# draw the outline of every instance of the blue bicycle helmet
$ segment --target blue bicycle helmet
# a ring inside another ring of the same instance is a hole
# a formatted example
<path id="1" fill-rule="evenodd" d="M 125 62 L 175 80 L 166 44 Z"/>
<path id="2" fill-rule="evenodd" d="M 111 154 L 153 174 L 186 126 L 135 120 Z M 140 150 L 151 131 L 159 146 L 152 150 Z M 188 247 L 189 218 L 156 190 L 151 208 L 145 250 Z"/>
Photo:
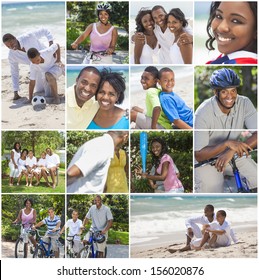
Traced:
<path id="1" fill-rule="evenodd" d="M 239 87 L 240 85 L 240 79 L 236 73 L 232 70 L 227 68 L 223 68 L 213 72 L 210 79 L 210 85 L 212 89 L 219 89 L 235 87 Z"/>
<path id="2" fill-rule="evenodd" d="M 103 243 L 105 240 L 105 235 L 101 234 L 98 232 L 94 234 L 94 240 L 98 243 Z"/>

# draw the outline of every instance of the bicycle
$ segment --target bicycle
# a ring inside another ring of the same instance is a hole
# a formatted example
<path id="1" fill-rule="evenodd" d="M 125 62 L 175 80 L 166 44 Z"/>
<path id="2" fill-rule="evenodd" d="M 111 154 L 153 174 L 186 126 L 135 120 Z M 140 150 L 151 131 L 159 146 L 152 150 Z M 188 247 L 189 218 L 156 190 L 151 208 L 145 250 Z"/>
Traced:
<path id="1" fill-rule="evenodd" d="M 112 64 L 112 55 L 116 55 L 116 53 L 114 52 L 110 55 L 105 51 L 107 50 L 101 51 L 90 51 L 89 49 L 85 49 L 81 46 L 80 45 L 79 50 L 84 54 L 84 58 L 81 64 Z M 104 61 L 108 59 L 106 58 L 110 58 L 109 61 Z"/>
<path id="2" fill-rule="evenodd" d="M 78 256 L 78 252 L 77 254 L 74 250 L 74 240 L 75 236 L 78 236 L 78 234 L 77 234 L 70 236 L 68 234 L 66 241 L 67 239 L 66 253 L 66 257 L 69 258 L 77 258 Z"/>
<path id="3" fill-rule="evenodd" d="M 88 244 L 85 245 L 84 248 L 81 249 L 78 254 L 78 258 L 97 258 L 98 254 L 97 245 L 97 243 L 103 243 L 105 240 L 105 236 L 100 233 L 102 232 L 98 231 L 95 231 L 90 229 L 89 231 L 90 235 L 89 239 Z M 106 258 L 107 252 L 107 246 L 105 249 L 104 255 Z"/>
<path id="4" fill-rule="evenodd" d="M 36 235 L 39 239 L 39 241 L 35 249 L 33 256 L 33 258 L 54 258 L 55 256 L 54 252 L 52 249 L 51 239 L 49 236 L 49 241 L 47 242 L 44 241 L 42 236 L 39 234 L 39 230 L 35 229 Z M 56 240 L 57 245 L 59 249 L 59 252 L 63 250 L 61 249 L 64 249 L 64 245 L 58 240 Z M 64 255 L 63 257 L 65 257 Z"/>
<path id="5" fill-rule="evenodd" d="M 229 163 L 232 169 L 233 175 L 234 175 L 235 183 L 237 190 L 238 193 L 246 193 L 257 192 L 257 188 L 250 189 L 249 183 L 245 177 L 241 178 L 238 167 L 237 167 L 236 163 L 236 159 L 238 159 L 239 158 L 237 154 L 235 154 L 232 158 Z M 218 157 L 216 157 L 198 163 L 193 166 L 196 168 L 200 167 L 210 164 L 208 165 L 214 166 Z M 254 152 L 258 150 L 254 150 L 249 152 L 250 155 L 253 151 Z M 231 190 L 229 191 L 232 192 L 230 186 L 227 187 Z M 244 155 L 241 157 L 246 157 L 246 156 L 245 152 Z"/>
<path id="6" fill-rule="evenodd" d="M 28 248 L 29 246 L 29 251 L 32 256 L 34 252 L 34 250 L 33 245 L 30 239 L 30 238 L 27 237 L 29 233 L 30 234 L 33 235 L 33 230 L 32 232 L 31 228 L 23 228 L 28 224 L 12 224 L 15 226 L 20 226 L 20 234 L 15 244 L 15 258 L 27 258 L 28 254 Z M 26 238 L 28 238 L 28 241 L 26 241 Z M 30 224 L 29 224 L 30 226 L 32 225 Z"/>

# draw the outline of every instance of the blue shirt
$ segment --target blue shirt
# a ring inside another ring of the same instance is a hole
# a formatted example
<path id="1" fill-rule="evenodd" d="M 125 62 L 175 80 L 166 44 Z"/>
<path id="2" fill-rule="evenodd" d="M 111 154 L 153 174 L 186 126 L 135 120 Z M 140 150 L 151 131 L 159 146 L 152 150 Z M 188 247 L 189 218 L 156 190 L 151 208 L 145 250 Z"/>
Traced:
<path id="1" fill-rule="evenodd" d="M 44 224 L 48 225 L 47 226 L 47 233 L 52 233 L 51 231 L 53 230 L 60 221 L 60 220 L 59 216 L 57 216 L 55 215 L 52 221 L 49 216 L 43 220 Z"/>
<path id="2" fill-rule="evenodd" d="M 101 127 L 98 125 L 92 120 L 88 127 L 85 129 L 129 129 L 129 120 L 126 116 L 122 116 L 122 117 L 118 122 L 113 125 L 109 127 L 103 128 L 105 127 Z"/>
<path id="3" fill-rule="evenodd" d="M 189 126 L 193 127 L 193 112 L 185 103 L 183 99 L 173 92 L 168 93 L 164 92 L 161 92 L 159 97 L 162 108 L 166 116 L 172 124 L 175 120 L 181 119 L 179 120 L 181 120 L 188 124 Z"/>

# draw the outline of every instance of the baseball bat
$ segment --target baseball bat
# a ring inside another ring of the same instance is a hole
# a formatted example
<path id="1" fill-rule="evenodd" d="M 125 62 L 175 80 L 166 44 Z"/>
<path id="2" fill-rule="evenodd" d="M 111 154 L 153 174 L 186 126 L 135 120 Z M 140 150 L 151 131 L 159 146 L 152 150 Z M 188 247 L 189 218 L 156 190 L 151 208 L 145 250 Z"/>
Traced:
<path id="1" fill-rule="evenodd" d="M 142 162 L 142 169 L 144 174 L 146 171 L 146 165 L 147 153 L 148 145 L 147 138 L 148 140 L 147 132 L 141 132 L 140 135 L 140 151 Z"/>

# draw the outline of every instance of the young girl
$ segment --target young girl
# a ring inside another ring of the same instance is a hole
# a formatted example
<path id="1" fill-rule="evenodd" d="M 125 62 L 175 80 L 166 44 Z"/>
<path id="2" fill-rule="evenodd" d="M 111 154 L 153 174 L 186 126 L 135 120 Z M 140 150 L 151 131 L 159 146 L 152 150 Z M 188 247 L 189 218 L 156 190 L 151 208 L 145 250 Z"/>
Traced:
<path id="1" fill-rule="evenodd" d="M 174 8 L 176 9 L 171 9 L 171 10 L 167 16 L 167 26 L 171 32 L 175 34 L 175 39 L 170 49 L 170 56 L 172 64 L 191 64 L 192 62 L 192 52 L 193 48 L 192 44 L 179 44 L 180 35 L 185 34 L 184 28 L 189 25 L 188 24 L 184 14 L 179 8 Z"/>
<path id="2" fill-rule="evenodd" d="M 28 185 L 28 174 L 26 166 L 26 159 L 28 154 L 28 150 L 27 149 L 23 149 L 21 153 L 21 155 L 19 159 L 18 160 L 18 165 L 19 175 L 18 179 L 17 186 L 19 186 L 21 178 L 22 178 L 24 174 L 25 175 L 26 181 L 26 185 Z"/>
<path id="3" fill-rule="evenodd" d="M 33 152 L 34 151 L 30 150 L 26 159 L 26 167 L 28 171 L 28 176 L 30 179 L 30 183 L 29 185 L 31 188 L 32 184 L 32 180 L 34 176 L 34 172 L 37 166 L 37 162 L 36 158 L 33 154 Z M 28 181 L 26 185 L 27 187 L 28 185 Z"/>
<path id="4" fill-rule="evenodd" d="M 181 182 L 177 177 L 176 171 L 175 171 L 173 159 L 167 153 L 167 146 L 163 139 L 159 138 L 154 138 L 151 142 L 151 147 L 152 163 L 155 167 L 156 173 L 158 175 L 150 175 L 146 173 L 142 173 L 138 172 L 142 178 L 146 178 L 150 181 L 152 189 L 157 187 L 154 181 L 164 181 L 164 186 L 165 192 L 170 193 L 183 193 L 184 189 Z"/>
<path id="5" fill-rule="evenodd" d="M 210 16 L 207 25 L 207 31 L 209 38 L 206 42 L 206 46 L 208 50 L 214 50 L 213 43 L 216 41 L 219 52 L 222 53 L 217 59 L 207 62 L 207 64 L 257 64 L 257 2 L 212 2 L 210 9 Z"/>
<path id="6" fill-rule="evenodd" d="M 93 23 L 87 26 L 83 34 L 80 35 L 71 45 L 72 49 L 77 49 L 79 44 L 83 41 L 90 35 L 90 39 L 91 43 L 90 50 L 95 52 L 106 51 L 108 55 L 114 52 L 117 39 L 118 35 L 117 29 L 109 23 L 110 14 L 111 10 L 111 5 L 108 3 L 102 3 L 97 5 L 97 9 L 98 21 L 97 23 Z"/>
<path id="7" fill-rule="evenodd" d="M 156 37 L 154 33 L 154 22 L 152 18 L 151 11 L 152 10 L 149 10 L 141 9 L 138 14 L 135 20 L 137 25 L 136 30 L 138 32 L 142 32 L 145 38 L 144 42 L 139 40 L 136 40 L 135 44 L 134 53 L 134 60 L 135 64 L 151 64 L 155 63 L 155 58 L 158 54 L 159 49 L 159 45 Z"/>
<path id="8" fill-rule="evenodd" d="M 18 170 L 18 166 L 17 162 L 20 157 L 21 153 L 21 146 L 19 142 L 16 142 L 14 145 L 13 149 L 11 151 L 11 156 L 9 164 L 10 171 L 9 180 L 9 186 L 13 186 L 13 179 L 17 177 L 18 177 L 19 172 Z"/>
<path id="9" fill-rule="evenodd" d="M 162 91 L 157 87 L 158 77 L 159 72 L 157 68 L 153 66 L 149 66 L 145 68 L 141 78 L 140 82 L 144 90 L 146 90 L 146 110 L 135 105 L 131 110 L 130 114 L 131 118 L 131 122 L 133 122 L 136 124 L 135 127 L 137 129 L 158 129 L 171 128 L 171 125 L 169 121 L 166 117 L 161 108 L 161 105 L 159 99 L 159 93 Z"/>

